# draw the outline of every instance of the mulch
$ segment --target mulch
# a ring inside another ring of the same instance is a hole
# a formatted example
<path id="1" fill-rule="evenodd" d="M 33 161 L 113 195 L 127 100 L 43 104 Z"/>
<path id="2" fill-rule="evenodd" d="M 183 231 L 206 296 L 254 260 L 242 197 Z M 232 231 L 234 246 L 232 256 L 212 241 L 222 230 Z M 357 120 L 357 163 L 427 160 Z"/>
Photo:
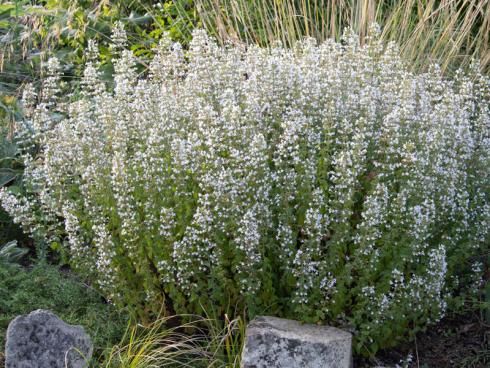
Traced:
<path id="1" fill-rule="evenodd" d="M 479 313 L 474 312 L 463 315 L 446 317 L 436 325 L 428 328 L 426 332 L 417 334 L 416 340 L 402 345 L 396 348 L 383 350 L 378 353 L 374 359 L 367 359 L 357 358 L 353 367 L 359 368 L 368 367 L 394 367 L 402 362 L 406 361 L 408 356 L 412 355 L 412 360 L 408 367 L 413 368 L 490 368 L 490 326 Z"/>

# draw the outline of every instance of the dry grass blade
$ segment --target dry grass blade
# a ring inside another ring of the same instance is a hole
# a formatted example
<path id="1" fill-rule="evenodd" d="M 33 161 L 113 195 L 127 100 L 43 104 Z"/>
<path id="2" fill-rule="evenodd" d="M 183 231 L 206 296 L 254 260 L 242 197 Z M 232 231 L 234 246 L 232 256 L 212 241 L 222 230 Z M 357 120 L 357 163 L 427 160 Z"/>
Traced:
<path id="1" fill-rule="evenodd" d="M 475 59 L 479 60 L 484 71 L 488 72 L 490 61 L 489 41 L 490 29 L 490 6 L 487 0 L 433 0 L 423 1 L 409 0 L 401 2 L 368 0 L 364 1 L 342 0 L 250 0 L 246 1 L 226 0 L 196 0 L 197 9 L 208 32 L 214 35 L 222 42 L 228 41 L 250 43 L 268 46 L 278 40 L 288 47 L 304 37 L 313 37 L 321 41 L 330 38 L 339 40 L 344 29 L 349 26 L 356 31 L 362 43 L 371 23 L 376 22 L 383 28 L 382 38 L 385 42 L 394 41 L 400 46 L 405 57 L 411 60 L 415 69 L 425 69 L 431 62 L 440 63 L 442 71 L 453 71 L 459 67 L 466 67 Z"/>

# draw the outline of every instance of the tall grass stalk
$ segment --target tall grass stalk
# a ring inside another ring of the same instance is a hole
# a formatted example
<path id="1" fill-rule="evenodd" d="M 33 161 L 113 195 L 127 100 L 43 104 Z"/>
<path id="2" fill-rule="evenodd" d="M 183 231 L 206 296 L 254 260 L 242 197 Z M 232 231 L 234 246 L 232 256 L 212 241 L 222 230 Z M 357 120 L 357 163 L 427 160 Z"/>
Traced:
<path id="1" fill-rule="evenodd" d="M 423 1 L 409 0 L 405 1 L 369 0 L 363 1 L 339 0 L 196 0 L 196 5 L 204 27 L 222 42 L 245 43 L 257 43 L 265 47 L 278 40 L 289 47 L 305 36 L 315 38 L 321 41 L 330 38 L 340 40 L 344 28 L 351 27 L 358 33 L 362 43 L 367 35 L 369 25 L 374 22 L 378 23 L 383 30 L 382 37 L 384 41 L 393 41 L 400 45 L 403 55 L 413 62 L 413 68 L 423 69 L 433 62 L 439 63 L 443 71 L 451 71 L 460 66 L 464 67 L 470 64 L 473 58 L 479 59 L 482 66 L 488 72 L 490 60 L 489 40 L 490 30 L 490 9 L 489 2 L 485 0 L 427 0 Z"/>

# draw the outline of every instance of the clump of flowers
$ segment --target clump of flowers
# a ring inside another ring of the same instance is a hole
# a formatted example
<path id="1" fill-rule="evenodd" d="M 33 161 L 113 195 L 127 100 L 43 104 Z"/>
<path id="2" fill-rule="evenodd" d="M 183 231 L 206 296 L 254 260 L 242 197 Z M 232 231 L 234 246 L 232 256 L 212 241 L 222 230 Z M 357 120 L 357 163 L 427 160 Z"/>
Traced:
<path id="1" fill-rule="evenodd" d="M 4 208 L 32 234 L 63 243 L 73 267 L 89 274 L 110 300 L 143 313 L 158 312 L 163 304 L 167 313 L 200 313 L 202 308 L 222 313 L 232 307 L 238 312 L 277 314 L 310 322 L 348 323 L 354 327 L 359 348 L 367 347 L 372 351 L 394 343 L 409 330 L 416 330 L 441 318 L 465 274 L 474 274 L 473 286 L 481 277 L 478 256 L 488 244 L 490 213 L 488 198 L 490 155 L 490 81 L 474 67 L 471 77 L 460 72 L 453 81 L 444 80 L 435 65 L 423 74 L 409 73 L 394 44 L 380 44 L 374 27 L 369 41 L 363 47 L 350 31 L 339 44 L 331 40 L 319 45 L 309 38 L 289 49 L 276 45 L 272 49 L 220 47 L 202 31 L 196 31 L 188 51 L 164 38 L 156 50 L 147 78 L 135 72 L 136 59 L 124 46 L 125 36 L 119 29 L 116 36 L 115 86 L 107 89 L 98 73 L 95 46 L 90 44 L 80 97 L 69 103 L 61 96 L 57 60 L 49 61 L 45 88 L 38 94 L 28 88 L 25 101 L 26 117 L 20 130 L 25 150 L 25 182 L 28 193 L 21 197 L 3 189 L 0 196 Z"/>

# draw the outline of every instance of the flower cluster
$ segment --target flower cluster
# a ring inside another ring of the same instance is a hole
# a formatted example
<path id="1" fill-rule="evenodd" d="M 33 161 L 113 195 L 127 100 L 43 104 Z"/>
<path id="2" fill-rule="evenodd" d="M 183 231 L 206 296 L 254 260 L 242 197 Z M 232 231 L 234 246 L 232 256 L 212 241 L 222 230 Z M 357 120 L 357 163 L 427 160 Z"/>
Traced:
<path id="1" fill-rule="evenodd" d="M 135 56 L 122 49 L 127 39 L 120 27 L 115 31 L 119 59 L 115 61 L 115 87 L 109 90 L 99 78 L 93 43 L 89 48 L 80 98 L 61 106 L 57 60 L 49 61 L 47 85 L 36 107 L 31 100 L 38 97 L 33 90 L 26 91 L 28 116 L 22 123 L 22 134 L 38 151 L 25 150 L 27 196 L 19 198 L 4 189 L 0 194 L 3 206 L 24 228 L 49 236 L 62 234 L 74 267 L 88 272 L 112 301 L 144 311 L 159 310 L 162 302 L 169 312 L 200 313 L 202 306 L 223 312 L 231 306 L 254 313 L 270 311 L 308 321 L 347 321 L 356 325 L 358 345 L 387 345 L 408 328 L 439 320 L 463 271 L 481 275 L 481 264 L 474 260 L 488 243 L 490 214 L 488 195 L 490 156 L 490 81 L 475 68 L 471 77 L 460 72 L 453 81 L 443 80 L 436 65 L 422 75 L 409 72 L 394 45 L 381 45 L 373 35 L 363 47 L 353 33 L 348 33 L 341 44 L 331 40 L 319 45 L 309 38 L 289 49 L 276 45 L 272 49 L 219 47 L 203 31 L 196 31 L 188 51 L 164 38 L 157 48 L 148 77 L 138 78 Z"/>

